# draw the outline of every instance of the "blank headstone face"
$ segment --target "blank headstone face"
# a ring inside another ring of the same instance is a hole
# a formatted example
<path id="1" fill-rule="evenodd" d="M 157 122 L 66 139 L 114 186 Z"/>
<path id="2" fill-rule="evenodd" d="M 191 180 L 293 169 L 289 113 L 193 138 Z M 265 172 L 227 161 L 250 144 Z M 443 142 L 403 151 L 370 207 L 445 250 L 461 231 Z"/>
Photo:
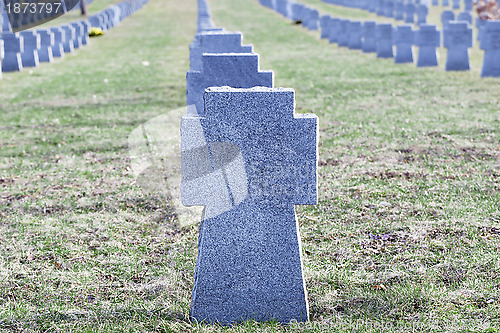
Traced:
<path id="1" fill-rule="evenodd" d="M 64 38 L 62 30 L 58 27 L 54 27 L 50 28 L 50 30 L 54 35 L 54 44 L 52 48 L 53 57 L 64 57 L 63 40 Z"/>
<path id="2" fill-rule="evenodd" d="M 464 0 L 465 4 L 465 10 L 467 11 L 471 11 L 473 8 L 473 0 Z"/>
<path id="3" fill-rule="evenodd" d="M 446 69 L 447 71 L 460 70 L 468 70 L 470 69 L 468 48 L 472 47 L 473 43 L 473 33 L 467 22 L 455 21 L 451 21 L 443 32 L 443 46 L 448 49 L 447 56 Z"/>
<path id="4" fill-rule="evenodd" d="M 403 1 L 397 1 L 395 4 L 395 12 L 394 16 L 396 20 L 403 20 L 405 15 L 405 5 Z"/>
<path id="5" fill-rule="evenodd" d="M 309 12 L 307 23 L 307 28 L 310 30 L 318 30 L 319 18 L 319 14 L 318 10 L 312 9 L 310 9 Z"/>
<path id="6" fill-rule="evenodd" d="M 469 12 L 465 11 L 460 13 L 459 13 L 457 17 L 457 21 L 464 21 L 470 23 L 468 24 L 472 24 L 472 16 Z"/>
<path id="7" fill-rule="evenodd" d="M 331 17 L 328 15 L 324 15 L 320 17 L 320 29 L 321 27 L 320 37 L 321 39 L 325 39 L 328 38 L 329 34 L 329 26 Z"/>
<path id="8" fill-rule="evenodd" d="M 334 43 L 338 42 L 338 35 L 340 27 L 340 19 L 336 18 L 332 18 L 329 27 L 329 41 L 330 43 Z"/>
<path id="9" fill-rule="evenodd" d="M 442 0 L 442 5 L 446 7 L 450 5 L 449 0 Z"/>
<path id="10" fill-rule="evenodd" d="M 362 50 L 366 53 L 372 52 L 376 52 L 377 48 L 376 33 L 376 22 L 374 21 L 365 21 L 363 24 L 362 32 L 363 40 Z"/>
<path id="11" fill-rule="evenodd" d="M 484 29 L 483 35 L 480 43 L 481 49 L 485 51 L 481 75 L 483 77 L 500 77 L 500 21 L 487 21 L 483 29 Z"/>
<path id="12" fill-rule="evenodd" d="M 391 24 L 377 24 L 376 29 L 377 51 L 377 58 L 393 58 L 393 37 L 392 39 L 393 28 Z"/>
<path id="13" fill-rule="evenodd" d="M 445 10 L 447 11 L 443 11 L 441 17 L 441 21 L 444 29 L 445 28 L 446 28 L 449 22 L 455 20 L 455 16 L 453 11 L 449 10 Z"/>
<path id="14" fill-rule="evenodd" d="M 385 3 L 385 16 L 388 17 L 393 17 L 394 15 L 394 0 L 386 0 Z"/>
<path id="15" fill-rule="evenodd" d="M 458 9 L 460 8 L 460 4 L 461 0 L 452 0 L 453 2 L 453 9 Z"/>
<path id="16" fill-rule="evenodd" d="M 414 23 L 414 19 L 416 7 L 415 6 L 413 3 L 407 3 L 405 6 L 405 22 L 408 23 Z"/>
<path id="17" fill-rule="evenodd" d="M 258 86 L 269 87 L 273 86 L 273 71 L 259 71 L 259 56 L 256 54 L 228 54 L 220 53 L 216 54 L 206 53 L 202 57 L 202 71 L 188 71 L 186 76 L 187 86 L 187 105 L 195 105 L 197 114 L 204 115 L 203 102 L 203 94 L 205 90 L 210 87 L 221 86 L 227 86 L 235 88 L 250 88 Z"/>
<path id="18" fill-rule="evenodd" d="M 40 36 L 33 31 L 27 30 L 20 33 L 23 38 L 24 42 L 24 50 L 21 54 L 21 56 L 23 67 L 35 67 L 39 65 L 38 50 L 40 47 Z"/>
<path id="19" fill-rule="evenodd" d="M 38 53 L 39 61 L 42 62 L 51 62 L 53 57 L 52 48 L 54 44 L 54 34 L 48 29 L 40 29 L 36 31 L 38 32 L 37 33 L 40 37 L 40 48 L 38 49 Z"/>
<path id="20" fill-rule="evenodd" d="M 395 34 L 394 42 L 396 46 L 396 50 L 395 63 L 413 63 L 413 53 L 412 46 L 414 42 L 414 32 L 411 25 L 401 25 L 397 27 Z"/>
<path id="21" fill-rule="evenodd" d="M 242 36 L 241 32 L 213 31 L 208 32 L 198 33 L 195 37 L 195 41 L 190 46 L 190 69 L 198 71 L 202 69 L 202 53 L 252 53 L 252 45 L 242 45 Z"/>
<path id="22" fill-rule="evenodd" d="M 21 53 L 24 49 L 24 44 L 23 37 L 16 33 L 3 32 L 1 37 L 4 43 L 4 58 L 2 62 L 2 72 L 22 71 L 22 66 Z"/>
<path id="23" fill-rule="evenodd" d="M 251 319 L 258 321 L 275 320 L 283 324 L 295 320 L 300 322 L 308 320 L 308 306 L 301 261 L 300 241 L 294 205 L 317 204 L 316 178 L 318 119 L 313 115 L 294 115 L 294 93 L 292 89 L 276 88 L 235 89 L 224 87 L 207 89 L 204 97 L 206 114 L 202 117 L 183 116 L 181 126 L 181 163 L 182 177 L 181 190 L 183 203 L 188 206 L 205 205 L 204 216 L 200 226 L 199 245 L 190 315 L 199 322 L 216 323 L 226 325 Z"/>
<path id="24" fill-rule="evenodd" d="M 419 50 L 417 63 L 417 67 L 437 66 L 438 64 L 437 52 L 436 48 L 440 46 L 440 40 L 441 36 L 439 32 L 434 25 L 422 25 L 418 31 L 416 32 L 415 45 L 419 47 Z"/>
<path id="25" fill-rule="evenodd" d="M 420 24 L 425 24 L 427 20 L 428 11 L 428 7 L 424 4 L 420 4 L 417 9 L 417 22 L 420 26 Z"/>
<path id="26" fill-rule="evenodd" d="M 70 53 L 74 51 L 74 47 L 75 31 L 74 27 L 67 25 L 61 25 L 60 28 L 62 29 L 63 33 L 63 48 L 65 53 Z"/>
<path id="27" fill-rule="evenodd" d="M 362 48 L 361 27 L 362 29 L 361 22 L 357 21 L 351 21 L 349 25 L 349 40 L 348 45 L 349 49 L 360 49 Z"/>
<path id="28" fill-rule="evenodd" d="M 347 47 L 349 39 L 348 38 L 348 27 L 350 23 L 350 20 L 342 19 L 339 22 L 338 38 L 337 39 L 338 45 L 342 47 Z"/>

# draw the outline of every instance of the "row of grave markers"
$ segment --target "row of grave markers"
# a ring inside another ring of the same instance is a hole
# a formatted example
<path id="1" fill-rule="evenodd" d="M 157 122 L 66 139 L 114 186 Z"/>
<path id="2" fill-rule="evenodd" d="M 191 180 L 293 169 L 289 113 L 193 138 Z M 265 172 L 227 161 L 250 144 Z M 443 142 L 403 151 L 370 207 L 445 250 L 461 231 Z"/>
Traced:
<path id="1" fill-rule="evenodd" d="M 352 21 L 348 19 L 336 18 L 329 15 L 320 16 L 317 10 L 291 0 L 258 0 L 261 4 L 280 13 L 289 19 L 298 22 L 310 30 L 316 30 L 321 29 L 321 38 L 328 39 L 330 43 L 336 43 L 341 47 L 367 52 L 375 52 L 378 58 L 393 58 L 397 64 L 414 62 L 413 51 L 413 46 L 418 47 L 417 67 L 438 66 L 437 48 L 443 46 L 447 48 L 446 71 L 462 71 L 470 69 L 469 50 L 473 45 L 473 31 L 467 21 L 450 21 L 446 15 L 442 17 L 444 29 L 442 35 L 435 25 L 421 24 L 416 31 L 409 25 L 394 26 L 389 23 L 377 23 L 373 21 Z M 479 32 L 480 48 L 485 51 L 481 74 L 481 77 L 500 77 L 500 21 L 486 21 Z"/>
<path id="2" fill-rule="evenodd" d="M 26 67 L 37 67 L 40 62 L 52 62 L 53 58 L 64 57 L 64 53 L 72 53 L 76 49 L 89 43 L 89 32 L 92 27 L 97 27 L 105 31 L 110 29 L 117 25 L 124 19 L 142 7 L 149 0 L 126 0 L 109 7 L 96 14 L 90 16 L 88 20 L 80 20 L 55 27 L 32 30 L 25 30 L 18 33 L 13 33 L 9 20 L 5 12 L 5 8 L 0 8 L 4 13 L 0 16 L 2 31 L 0 34 L 0 60 L 1 64 L 0 79 L 1 77 L 1 72 L 10 72 L 21 71 Z M 22 16 L 19 18 L 22 23 Z"/>
<path id="3" fill-rule="evenodd" d="M 191 306 L 191 317 L 199 322 L 218 323 L 226 325 L 251 319 L 259 321 L 275 320 L 282 323 L 308 320 L 308 306 L 303 274 L 300 243 L 294 204 L 308 205 L 317 203 L 317 173 L 318 119 L 314 114 L 294 114 L 294 89 L 274 88 L 273 72 L 259 70 L 259 55 L 254 52 L 252 45 L 243 45 L 241 32 L 230 32 L 214 26 L 206 0 L 198 0 L 198 31 L 190 47 L 190 69 L 186 75 L 188 114 L 181 118 L 181 198 L 185 206 L 205 206 L 200 228 L 197 260 Z M 298 172 L 283 172 L 293 168 Z"/>

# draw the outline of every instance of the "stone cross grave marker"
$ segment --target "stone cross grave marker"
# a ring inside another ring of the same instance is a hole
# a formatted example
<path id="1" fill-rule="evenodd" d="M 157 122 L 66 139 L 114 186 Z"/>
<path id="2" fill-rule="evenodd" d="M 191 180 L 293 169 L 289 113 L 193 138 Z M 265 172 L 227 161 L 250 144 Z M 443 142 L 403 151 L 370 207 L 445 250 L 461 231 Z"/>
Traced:
<path id="1" fill-rule="evenodd" d="M 461 0 L 451 0 L 453 1 L 453 5 L 452 8 L 455 9 L 460 9 L 460 4 Z"/>
<path id="2" fill-rule="evenodd" d="M 483 29 L 483 35 L 480 44 L 480 48 L 485 51 L 482 68 L 481 77 L 500 77 L 500 21 L 487 21 Z"/>
<path id="3" fill-rule="evenodd" d="M 53 58 L 52 48 L 54 45 L 54 34 L 48 29 L 39 29 L 38 28 L 37 33 L 40 37 L 40 48 L 38 49 L 38 53 L 39 61 L 42 62 L 52 62 Z"/>
<path id="4" fill-rule="evenodd" d="M 40 36 L 31 30 L 20 31 L 21 36 L 23 37 L 24 43 L 24 49 L 21 53 L 21 58 L 23 67 L 36 67 L 39 65 L 38 50 L 40 47 Z"/>
<path id="5" fill-rule="evenodd" d="M 201 223 L 191 309 L 191 317 L 199 322 L 230 324 L 250 319 L 261 321 L 275 320 L 281 323 L 289 323 L 292 319 L 300 322 L 308 320 L 308 307 L 303 275 L 300 240 L 294 205 L 314 205 L 317 201 L 317 166 L 318 120 L 316 116 L 306 114 L 294 115 L 294 89 L 274 88 L 235 89 L 227 87 L 208 88 L 204 95 L 206 113 L 203 117 L 188 115 L 181 119 L 181 166 L 182 174 L 181 191 L 183 203 L 187 206 L 201 205 L 206 207 Z"/>
<path id="6" fill-rule="evenodd" d="M 393 58 L 393 29 L 391 24 L 387 23 L 383 23 L 381 24 L 377 24 L 376 29 L 377 51 L 377 58 Z"/>
<path id="7" fill-rule="evenodd" d="M 377 0 L 377 5 L 376 14 L 380 16 L 383 16 L 385 13 L 385 0 Z"/>
<path id="8" fill-rule="evenodd" d="M 449 0 L 443 0 L 442 2 L 442 6 L 447 7 L 450 5 Z"/>
<path id="9" fill-rule="evenodd" d="M 415 13 L 416 9 L 415 4 L 414 4 L 410 2 L 405 5 L 405 22 L 408 23 L 414 23 L 415 21 Z"/>
<path id="10" fill-rule="evenodd" d="M 438 6 L 439 5 L 439 1 L 437 0 L 432 0 L 432 5 L 434 6 Z"/>
<path id="11" fill-rule="evenodd" d="M 60 28 L 62 29 L 64 38 L 63 39 L 63 49 L 65 53 L 72 53 L 74 50 L 74 44 L 73 40 L 75 39 L 75 28 L 69 25 L 61 25 Z"/>
<path id="12" fill-rule="evenodd" d="M 52 47 L 52 51 L 53 57 L 64 57 L 64 51 L 63 46 L 64 40 L 64 34 L 61 28 L 59 27 L 53 27 L 49 30 L 53 33 L 54 37 L 54 44 Z"/>
<path id="13" fill-rule="evenodd" d="M 386 17 L 390 17 L 390 18 L 394 16 L 394 0 L 386 0 L 385 3 L 385 10 L 384 8 L 385 13 L 384 13 Z"/>
<path id="14" fill-rule="evenodd" d="M 319 23 L 319 14 L 318 10 L 314 9 L 310 9 L 307 21 L 307 26 L 306 26 L 308 30 L 318 30 Z"/>
<path id="15" fill-rule="evenodd" d="M 228 53 L 229 54 L 219 53 L 215 54 L 209 53 L 205 53 L 202 57 L 202 71 L 188 71 L 186 76 L 187 82 L 187 105 L 195 105 L 197 114 L 203 115 L 204 111 L 203 104 L 203 95 L 206 88 L 213 87 L 227 86 L 235 88 L 250 88 L 258 86 L 267 87 L 273 87 L 273 71 L 259 71 L 259 55 L 254 53 L 246 54 L 242 53 L 238 54 Z"/>
<path id="16" fill-rule="evenodd" d="M 4 58 L 2 62 L 2 72 L 22 71 L 22 66 L 21 53 L 24 49 L 24 44 L 23 37 L 17 33 L 3 32 L 1 36 L 4 43 Z"/>
<path id="17" fill-rule="evenodd" d="M 446 10 L 442 12 L 441 16 L 441 20 L 443 27 L 443 29 L 445 29 L 450 21 L 454 21 L 455 20 L 455 16 L 453 11 L 449 10 Z"/>
<path id="18" fill-rule="evenodd" d="M 417 25 L 426 24 L 427 20 L 427 16 L 429 11 L 427 5 L 423 4 L 419 4 L 417 8 Z"/>
<path id="19" fill-rule="evenodd" d="M 338 45 L 338 46 L 343 47 L 347 47 L 348 45 L 349 40 L 348 35 L 348 29 L 350 22 L 350 20 L 345 19 L 341 19 L 339 22 L 338 39 L 337 37 Z"/>
<path id="20" fill-rule="evenodd" d="M 252 53 L 252 45 L 242 45 L 242 32 L 214 31 L 209 31 L 196 34 L 195 39 L 190 46 L 190 70 L 197 71 L 202 71 L 202 57 L 203 53 Z"/>
<path id="21" fill-rule="evenodd" d="M 415 35 L 411 25 L 399 25 L 396 30 L 395 35 L 396 54 L 395 59 L 395 63 L 413 63 L 413 52 L 412 47 L 414 43 Z"/>
<path id="22" fill-rule="evenodd" d="M 418 58 L 417 63 L 417 67 L 421 67 L 438 66 L 438 61 L 437 50 L 436 48 L 440 46 L 441 39 L 441 35 L 439 30 L 437 30 L 435 25 L 426 25 L 421 25 L 419 30 L 416 33 L 415 41 L 415 45 L 419 47 Z"/>
<path id="23" fill-rule="evenodd" d="M 349 28 L 348 32 L 349 36 L 348 47 L 350 49 L 357 50 L 362 48 L 362 32 L 361 30 L 362 26 L 360 21 L 351 21 L 349 24 Z"/>
<path id="24" fill-rule="evenodd" d="M 473 8 L 473 0 L 464 0 L 465 4 L 465 11 L 471 11 Z"/>
<path id="25" fill-rule="evenodd" d="M 443 30 L 443 46 L 448 49 L 446 65 L 446 71 L 470 70 L 469 53 L 469 48 L 473 46 L 473 32 L 468 23 L 461 21 L 451 21 L 446 29 Z"/>
<path id="26" fill-rule="evenodd" d="M 329 36 L 328 38 L 330 43 L 336 43 L 338 42 L 338 38 L 340 26 L 340 19 L 338 18 L 332 18 L 331 21 L 329 28 Z"/>
<path id="27" fill-rule="evenodd" d="M 395 12 L 394 16 L 396 20 L 404 20 L 405 10 L 405 6 L 404 2 L 400 0 L 395 3 Z"/>
<path id="28" fill-rule="evenodd" d="M 322 15 L 320 19 L 320 29 L 321 27 L 320 38 L 323 39 L 328 39 L 329 35 L 330 26 L 331 20 L 331 16 L 329 15 Z"/>
<path id="29" fill-rule="evenodd" d="M 363 25 L 362 34 L 363 38 L 362 47 L 362 51 L 366 53 L 375 52 L 376 52 L 377 48 L 376 33 L 375 34 L 376 28 L 376 22 L 374 21 L 365 21 Z"/>
<path id="30" fill-rule="evenodd" d="M 472 16 L 469 11 L 466 11 L 459 13 L 457 17 L 457 21 L 463 21 L 468 22 L 471 26 L 473 20 Z"/>

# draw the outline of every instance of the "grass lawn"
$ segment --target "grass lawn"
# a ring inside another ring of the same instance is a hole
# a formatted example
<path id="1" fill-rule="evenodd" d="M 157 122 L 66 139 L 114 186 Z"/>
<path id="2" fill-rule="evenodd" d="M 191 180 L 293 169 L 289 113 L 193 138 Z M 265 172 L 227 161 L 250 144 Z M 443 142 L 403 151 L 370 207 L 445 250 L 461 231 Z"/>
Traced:
<path id="1" fill-rule="evenodd" d="M 228 328 L 200 325 L 189 321 L 189 307 L 196 258 L 198 225 L 176 228 L 173 207 L 164 192 L 143 192 L 132 174 L 126 137 L 142 123 L 185 105 L 185 74 L 189 66 L 188 47 L 196 31 L 196 0 L 153 0 L 104 36 L 91 39 L 91 45 L 52 63 L 19 73 L 5 73 L 0 81 L 0 331 L 86 332 L 250 332 L 428 332 L 500 332 L 500 79 L 480 79 L 480 50 L 470 72 L 452 73 L 439 68 L 418 69 L 413 65 L 394 65 L 393 61 L 337 47 L 252 0 L 209 0 L 216 25 L 244 32 L 244 43 L 252 43 L 261 60 L 260 68 L 275 70 L 275 86 L 295 88 L 297 112 L 313 112 L 320 117 L 320 197 L 318 206 L 297 207 L 301 234 L 311 322 L 305 326 L 250 322 Z M 321 2 L 307 0 L 312 6 Z"/>

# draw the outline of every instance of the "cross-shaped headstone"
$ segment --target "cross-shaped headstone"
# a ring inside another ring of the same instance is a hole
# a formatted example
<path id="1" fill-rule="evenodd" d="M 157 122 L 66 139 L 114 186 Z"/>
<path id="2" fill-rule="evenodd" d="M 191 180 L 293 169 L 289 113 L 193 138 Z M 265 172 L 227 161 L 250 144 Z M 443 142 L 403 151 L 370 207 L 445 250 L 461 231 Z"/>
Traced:
<path id="1" fill-rule="evenodd" d="M 386 0 L 385 3 L 385 13 L 384 13 L 386 17 L 393 17 L 394 15 L 394 0 Z"/>
<path id="2" fill-rule="evenodd" d="M 82 42 L 83 27 L 80 21 L 76 21 L 78 22 L 73 22 L 69 24 L 75 29 L 75 38 L 73 39 L 73 43 L 74 49 L 78 49 L 79 48 L 83 45 Z"/>
<path id="3" fill-rule="evenodd" d="M 217 54 L 205 53 L 202 57 L 202 71 L 188 71 L 186 76 L 187 82 L 187 105 L 195 105 L 197 113 L 203 115 L 204 111 L 203 106 L 203 93 L 208 87 L 221 86 L 227 86 L 235 88 L 250 88 L 258 86 L 267 87 L 273 87 L 273 71 L 259 71 L 259 58 L 258 54 Z"/>
<path id="4" fill-rule="evenodd" d="M 64 40 L 64 34 L 61 28 L 59 27 L 53 27 L 49 29 L 54 35 L 54 44 L 52 47 L 52 51 L 53 57 L 64 57 L 64 51 L 63 46 Z"/>
<path id="5" fill-rule="evenodd" d="M 340 26 L 340 19 L 338 18 L 332 18 L 329 27 L 329 36 L 328 38 L 330 43 L 337 43 L 338 41 L 338 37 Z"/>
<path id="6" fill-rule="evenodd" d="M 21 56 L 23 67 L 36 67 L 39 65 L 38 50 L 40 47 L 40 36 L 31 30 L 26 30 L 19 33 L 23 36 L 24 43 L 24 49 L 22 53 L 21 51 Z"/>
<path id="7" fill-rule="evenodd" d="M 443 30 L 443 46 L 448 49 L 447 56 L 446 67 L 446 71 L 470 70 L 469 53 L 469 48 L 473 46 L 473 32 L 468 23 L 460 21 L 451 21 L 446 29 Z"/>
<path id="8" fill-rule="evenodd" d="M 464 0 L 465 6 L 465 11 L 471 11 L 473 8 L 473 0 Z"/>
<path id="9" fill-rule="evenodd" d="M 16 33 L 3 32 L 1 36 L 4 43 L 4 58 L 2 62 L 2 72 L 22 71 L 22 66 L 21 53 L 24 49 L 24 44 L 23 37 Z"/>
<path id="10" fill-rule="evenodd" d="M 205 113 L 203 117 L 183 116 L 181 126 L 181 164 L 182 176 L 181 191 L 183 203 L 188 206 L 205 205 L 204 215 L 200 227 L 199 246 L 191 306 L 191 317 L 199 321 L 226 325 L 251 319 L 259 321 L 275 320 L 281 323 L 308 321 L 308 305 L 302 270 L 300 241 L 294 205 L 316 205 L 318 122 L 316 115 L 294 115 L 294 90 L 278 88 L 233 89 L 225 87 L 207 89 L 205 96 Z"/>
<path id="11" fill-rule="evenodd" d="M 350 49 L 361 49 L 362 47 L 362 37 L 361 30 L 362 26 L 360 21 L 351 21 L 349 24 L 349 28 L 348 32 L 349 36 L 348 47 Z"/>
<path id="12" fill-rule="evenodd" d="M 455 20 L 455 16 L 453 11 L 449 10 L 446 10 L 442 12 L 441 16 L 441 20 L 443 27 L 443 29 L 446 29 L 447 26 L 450 21 L 454 21 Z"/>
<path id="13" fill-rule="evenodd" d="M 455 9 L 460 9 L 460 4 L 461 0 L 453 0 L 453 4 L 452 8 Z"/>
<path id="14" fill-rule="evenodd" d="M 437 50 L 436 48 L 440 46 L 441 38 L 440 31 L 437 30 L 435 25 L 422 25 L 416 33 L 415 41 L 415 45 L 419 47 L 418 58 L 417 63 L 417 67 L 438 66 Z"/>
<path id="15" fill-rule="evenodd" d="M 405 5 L 403 1 L 400 0 L 395 3 L 395 13 L 394 18 L 397 20 L 404 20 L 405 10 Z"/>
<path id="16" fill-rule="evenodd" d="M 414 4 L 410 2 L 405 5 L 405 22 L 408 23 L 414 23 L 415 21 L 414 16 L 415 18 L 415 13 L 416 9 L 415 4 Z"/>
<path id="17" fill-rule="evenodd" d="M 483 35 L 480 44 L 480 48 L 485 51 L 482 68 L 481 77 L 500 77 L 500 21 L 486 21 L 485 25 L 483 29 Z"/>
<path id="18" fill-rule="evenodd" d="M 309 12 L 307 16 L 307 24 L 306 26 L 308 30 L 318 30 L 319 22 L 319 14 L 318 10 L 314 9 L 309 9 Z"/>
<path id="19" fill-rule="evenodd" d="M 54 34 L 48 29 L 39 29 L 35 32 L 40 36 L 40 46 L 38 50 L 38 55 L 40 63 L 41 62 L 52 62 L 53 58 L 53 55 L 52 48 L 54 45 Z"/>
<path id="20" fill-rule="evenodd" d="M 469 11 L 466 11 L 459 13 L 457 17 L 457 21 L 464 21 L 472 25 L 472 20 L 473 20 L 472 16 Z"/>
<path id="21" fill-rule="evenodd" d="M 190 46 L 190 70 L 199 71 L 203 69 L 202 60 L 202 55 L 205 53 L 252 53 L 252 45 L 242 45 L 242 32 L 214 31 L 209 31 L 196 34 L 194 42 Z"/>
<path id="22" fill-rule="evenodd" d="M 377 5 L 376 14 L 380 16 L 383 16 L 385 13 L 385 0 L 377 0 Z"/>
<path id="23" fill-rule="evenodd" d="M 338 46 L 345 47 L 349 46 L 348 45 L 349 40 L 348 35 L 348 29 L 350 22 L 350 20 L 345 19 L 341 19 L 339 22 L 338 39 L 337 37 L 338 45 Z"/>
<path id="24" fill-rule="evenodd" d="M 429 11 L 427 5 L 423 4 L 419 4 L 417 8 L 417 25 L 426 24 L 427 20 L 427 16 Z"/>
<path id="25" fill-rule="evenodd" d="M 434 6 L 438 6 L 439 4 L 439 0 L 432 0 L 432 5 Z"/>
<path id="26" fill-rule="evenodd" d="M 362 34 L 363 36 L 362 51 L 366 53 L 375 52 L 376 52 L 377 48 L 376 36 L 375 32 L 376 28 L 376 22 L 374 21 L 365 21 L 363 25 Z"/>
<path id="27" fill-rule="evenodd" d="M 480 41 L 484 32 L 484 28 L 486 24 L 487 20 L 481 20 L 480 17 L 476 17 L 476 22 L 475 20 L 476 26 L 477 30 L 478 28 L 477 40 L 479 40 Z"/>
<path id="28" fill-rule="evenodd" d="M 320 38 L 323 39 L 328 39 L 329 35 L 330 25 L 331 20 L 331 16 L 329 15 L 322 15 L 320 19 L 320 29 L 321 27 Z"/>
<path id="29" fill-rule="evenodd" d="M 413 63 L 413 52 L 412 47 L 414 43 L 415 35 L 411 25 L 401 25 L 397 27 L 395 35 L 395 40 L 396 50 L 395 63 Z"/>
<path id="30" fill-rule="evenodd" d="M 64 38 L 63 39 L 63 49 L 65 53 L 70 53 L 74 51 L 74 47 L 75 31 L 74 27 L 73 27 L 69 25 L 61 25 L 60 28 L 62 29 Z"/>
<path id="31" fill-rule="evenodd" d="M 443 0 L 442 2 L 442 6 L 447 7 L 450 5 L 449 0 Z"/>
<path id="32" fill-rule="evenodd" d="M 377 51 L 377 58 L 393 58 L 393 28 L 391 24 L 387 23 L 383 23 L 381 24 L 377 24 L 376 29 Z"/>

